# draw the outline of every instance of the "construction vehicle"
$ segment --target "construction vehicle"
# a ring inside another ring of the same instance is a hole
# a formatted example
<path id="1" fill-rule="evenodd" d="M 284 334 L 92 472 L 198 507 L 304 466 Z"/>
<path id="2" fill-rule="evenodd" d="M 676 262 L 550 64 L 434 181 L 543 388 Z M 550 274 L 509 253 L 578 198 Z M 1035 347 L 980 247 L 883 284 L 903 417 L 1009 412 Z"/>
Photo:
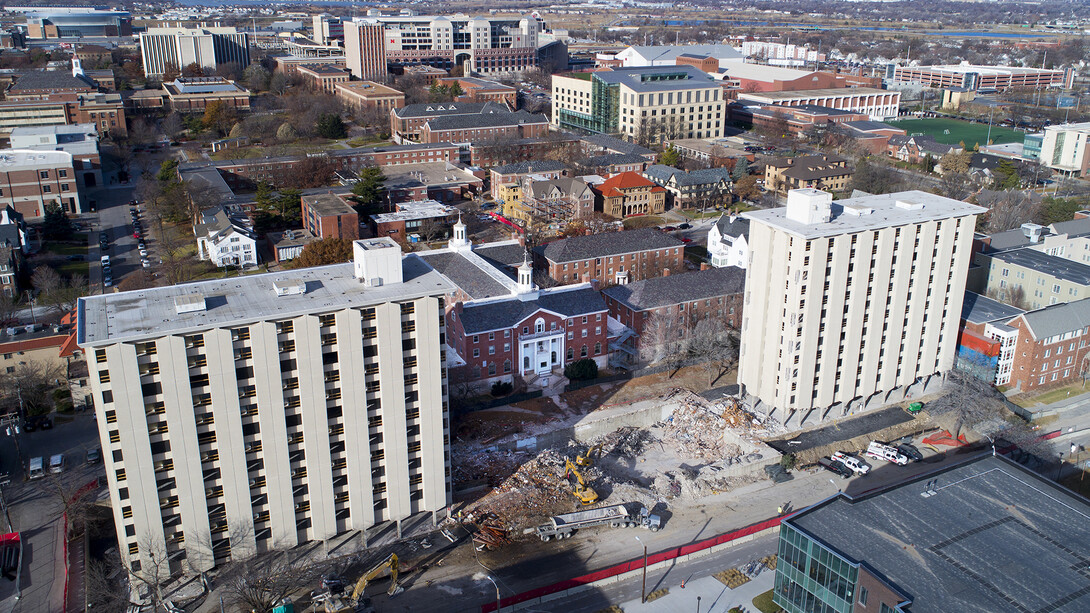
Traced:
<path id="1" fill-rule="evenodd" d="M 573 475 L 576 480 L 572 491 L 573 495 L 577 497 L 583 505 L 589 505 L 599 501 L 599 496 L 593 488 L 587 486 L 582 475 L 570 459 L 565 459 L 566 469 L 566 478 L 570 479 Z"/>
<path id="2" fill-rule="evenodd" d="M 906 465 L 910 462 L 910 458 L 895 448 L 876 441 L 872 441 L 865 452 L 865 456 L 878 460 L 882 460 L 900 465 Z"/>
<path id="3" fill-rule="evenodd" d="M 390 588 L 387 590 L 387 594 L 392 597 L 404 591 L 397 583 L 399 571 L 398 558 L 395 554 L 390 554 L 386 559 L 374 566 L 363 574 L 356 583 L 354 588 L 349 598 L 349 602 L 353 607 L 357 605 L 363 595 L 367 585 L 381 573 L 389 568 L 391 582 Z"/>
<path id="4" fill-rule="evenodd" d="M 575 463 L 579 466 L 584 468 L 591 466 L 596 456 L 597 457 L 601 458 L 602 444 L 600 443 L 591 447 L 583 454 L 577 455 Z"/>
<path id="5" fill-rule="evenodd" d="M 554 538 L 559 539 L 569 538 L 579 529 L 608 524 L 612 527 L 634 527 L 638 526 L 657 532 L 661 526 L 661 519 L 658 515 L 652 514 L 643 504 L 633 503 L 620 504 L 563 514 L 551 517 L 549 523 L 526 529 L 524 533 L 535 534 L 543 541 L 547 542 Z M 639 510 L 632 510 L 637 506 Z"/>

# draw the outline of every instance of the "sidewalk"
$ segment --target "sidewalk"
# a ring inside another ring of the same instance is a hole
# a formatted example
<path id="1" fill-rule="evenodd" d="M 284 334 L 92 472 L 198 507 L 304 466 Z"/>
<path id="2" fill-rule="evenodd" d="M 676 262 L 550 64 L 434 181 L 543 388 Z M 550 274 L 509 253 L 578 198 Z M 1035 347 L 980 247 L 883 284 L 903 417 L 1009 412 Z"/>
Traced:
<path id="1" fill-rule="evenodd" d="M 725 613 L 735 606 L 748 613 L 757 611 L 752 602 L 753 598 L 773 588 L 775 571 L 764 569 L 757 577 L 733 590 L 712 576 L 708 576 L 686 582 L 685 587 L 681 588 L 680 584 L 665 586 L 670 590 L 667 595 L 648 603 L 641 604 L 639 598 L 620 604 L 624 613 L 673 613 L 679 611 L 697 610 L 701 613 Z"/>

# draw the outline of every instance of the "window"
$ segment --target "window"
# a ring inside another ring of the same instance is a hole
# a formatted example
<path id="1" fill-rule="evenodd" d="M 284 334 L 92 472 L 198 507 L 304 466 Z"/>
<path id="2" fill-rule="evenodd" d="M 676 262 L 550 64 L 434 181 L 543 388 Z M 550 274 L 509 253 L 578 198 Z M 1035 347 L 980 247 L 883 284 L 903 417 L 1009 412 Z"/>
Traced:
<path id="1" fill-rule="evenodd" d="M 490 345 L 488 350 L 488 354 L 490 355 L 494 355 L 495 353 L 495 347 L 494 345 Z"/>
<path id="2" fill-rule="evenodd" d="M 44 179 L 48 179 L 49 178 L 49 174 L 47 170 L 42 170 L 39 172 L 40 178 Z"/>
<path id="3" fill-rule="evenodd" d="M 588 353 L 588 346 L 584 343 L 581 348 L 580 355 L 580 357 L 587 357 Z"/>
<path id="4" fill-rule="evenodd" d="M 45 193 L 51 193 L 51 186 L 49 185 L 43 185 L 42 188 L 42 192 Z"/>
<path id="5" fill-rule="evenodd" d="M 479 337 L 478 335 L 474 335 L 472 338 L 472 343 L 476 344 L 477 343 L 479 342 Z"/>
<path id="6" fill-rule="evenodd" d="M 859 587 L 859 604 L 863 606 L 867 604 L 868 591 L 866 587 Z"/>
<path id="7" fill-rule="evenodd" d="M 475 358 L 479 357 L 480 353 L 480 350 L 476 348 L 474 349 L 473 350 L 473 357 Z"/>

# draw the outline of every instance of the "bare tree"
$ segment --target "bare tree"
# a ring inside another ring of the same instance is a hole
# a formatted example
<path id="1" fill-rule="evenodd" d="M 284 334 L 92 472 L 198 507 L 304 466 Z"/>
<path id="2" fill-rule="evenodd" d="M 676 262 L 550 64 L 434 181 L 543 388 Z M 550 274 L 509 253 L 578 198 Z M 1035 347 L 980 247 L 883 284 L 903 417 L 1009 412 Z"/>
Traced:
<path id="1" fill-rule="evenodd" d="M 170 569 L 170 559 L 162 542 L 155 539 L 149 534 L 145 534 L 139 539 L 138 544 L 141 559 L 138 569 L 128 568 L 130 582 L 137 593 L 138 599 L 151 605 L 152 610 L 157 612 L 167 610 L 165 588 L 170 581 L 172 576 Z"/>
<path id="2" fill-rule="evenodd" d="M 989 209 L 984 216 L 984 228 L 987 233 L 993 233 L 1007 230 L 1018 227 L 1022 224 L 1033 220 L 1039 215 L 1041 203 L 1039 199 L 1029 192 L 1018 190 L 996 191 L 983 191 L 978 195 L 977 203 Z"/>
<path id="3" fill-rule="evenodd" d="M 679 367 L 685 359 L 688 353 L 690 335 L 687 334 L 687 327 L 683 318 L 676 316 L 667 309 L 654 312 L 642 329 L 640 341 L 640 347 L 641 359 L 648 364 L 663 363 L 675 368 Z"/>
<path id="4" fill-rule="evenodd" d="M 8 406 L 20 406 L 27 416 L 45 415 L 53 409 L 52 390 L 60 386 L 65 375 L 64 367 L 60 363 L 32 360 L 18 363 L 11 372 L 4 373 L 1 379 Z"/>
<path id="5" fill-rule="evenodd" d="M 722 319 L 717 317 L 708 317 L 699 321 L 693 329 L 689 346 L 689 353 L 695 358 L 703 360 L 702 364 L 709 377 L 709 385 L 713 384 L 717 379 L 730 369 L 738 355 L 738 340 L 732 331 L 727 327 Z"/>
<path id="6" fill-rule="evenodd" d="M 292 555 L 285 552 L 271 552 L 232 564 L 224 574 L 226 581 L 226 589 L 232 602 L 241 606 L 245 610 L 257 613 L 271 613 L 274 607 L 297 591 L 301 585 L 306 585 L 317 580 L 320 576 L 319 567 L 292 560 Z"/>
<path id="7" fill-rule="evenodd" d="M 927 407 L 932 416 L 952 421 L 952 432 L 955 438 L 959 436 L 963 427 L 974 428 L 1001 418 L 1006 410 L 998 393 L 989 383 L 958 370 L 952 370 L 947 377 L 947 391 L 945 395 L 929 403 Z"/>

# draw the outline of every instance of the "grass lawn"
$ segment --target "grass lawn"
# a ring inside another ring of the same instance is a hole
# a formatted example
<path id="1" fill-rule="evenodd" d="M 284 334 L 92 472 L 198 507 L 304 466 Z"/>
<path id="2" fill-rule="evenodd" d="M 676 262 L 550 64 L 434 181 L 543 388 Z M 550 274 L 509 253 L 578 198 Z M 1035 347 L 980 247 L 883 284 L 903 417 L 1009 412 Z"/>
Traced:
<path id="1" fill-rule="evenodd" d="M 752 600 L 752 604 L 760 611 L 763 613 L 777 613 L 781 610 L 780 607 L 773 602 L 773 591 L 771 590 L 759 595 Z"/>
<path id="2" fill-rule="evenodd" d="M 584 72 L 574 72 L 562 75 L 560 76 L 564 76 L 583 80 L 590 81 L 592 73 Z"/>
<path id="3" fill-rule="evenodd" d="M 683 210 L 679 209 L 679 212 L 690 219 L 697 220 L 695 219 L 713 218 L 717 218 L 722 215 L 722 211 L 709 210 L 702 213 L 697 209 L 691 209 L 693 210 L 685 209 Z"/>
<path id="4" fill-rule="evenodd" d="M 663 223 L 663 219 L 658 216 L 646 216 L 633 217 L 623 220 L 623 227 L 627 230 L 650 227 L 659 225 Z"/>
<path id="5" fill-rule="evenodd" d="M 54 269 L 62 276 L 70 278 L 74 275 L 79 274 L 86 278 L 89 274 L 89 264 L 85 261 L 65 261 L 64 263 L 54 266 Z"/>
<path id="6" fill-rule="evenodd" d="M 1020 406 L 1028 408 L 1041 404 L 1049 404 L 1088 392 L 1090 389 L 1080 381 L 1061 387 L 1053 389 L 1037 394 L 1022 394 L 1009 399 Z"/>
<path id="7" fill-rule="evenodd" d="M 48 252 L 67 257 L 73 255 L 87 256 L 88 251 L 88 246 L 85 242 L 81 244 L 63 243 L 49 242 L 44 245 L 42 250 Z"/>
<path id="8" fill-rule="evenodd" d="M 938 143 L 957 145 L 963 140 L 968 148 L 975 144 L 986 145 L 988 136 L 989 126 L 985 124 L 979 124 L 961 120 L 945 118 L 935 118 L 931 119 L 915 119 L 899 121 L 888 121 L 890 125 L 906 130 L 909 136 L 920 134 L 932 136 Z M 1016 142 L 1021 142 L 1024 137 L 1024 133 L 992 124 L 991 129 L 991 141 L 996 144 Z"/>
<path id="9" fill-rule="evenodd" d="M 389 144 L 390 140 L 381 138 L 377 135 L 370 137 L 358 137 L 346 141 L 347 145 L 352 148 L 357 148 L 369 145 Z"/>

